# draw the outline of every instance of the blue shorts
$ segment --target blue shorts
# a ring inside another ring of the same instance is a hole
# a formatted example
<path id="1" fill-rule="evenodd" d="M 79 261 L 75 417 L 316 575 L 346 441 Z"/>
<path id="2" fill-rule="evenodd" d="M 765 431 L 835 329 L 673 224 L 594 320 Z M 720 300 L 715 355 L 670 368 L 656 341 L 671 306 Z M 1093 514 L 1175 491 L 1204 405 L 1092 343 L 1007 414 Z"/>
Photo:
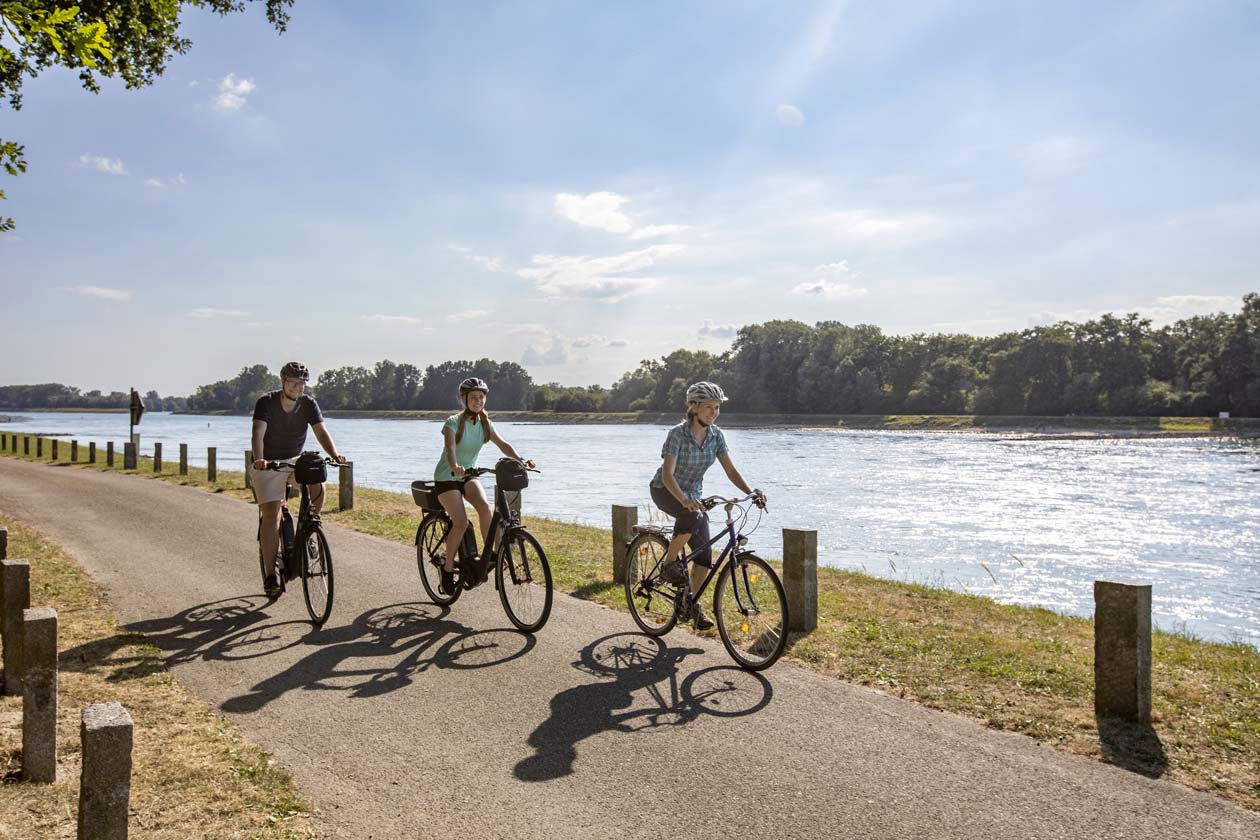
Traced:
<path id="1" fill-rule="evenodd" d="M 673 533 L 677 535 L 682 534 L 691 534 L 688 544 L 692 551 L 689 559 L 698 565 L 708 567 L 712 566 L 712 552 L 708 544 L 711 538 L 710 534 L 708 513 L 703 511 L 699 512 L 688 510 L 666 488 L 650 485 L 650 495 L 655 505 L 663 512 L 675 518 Z"/>

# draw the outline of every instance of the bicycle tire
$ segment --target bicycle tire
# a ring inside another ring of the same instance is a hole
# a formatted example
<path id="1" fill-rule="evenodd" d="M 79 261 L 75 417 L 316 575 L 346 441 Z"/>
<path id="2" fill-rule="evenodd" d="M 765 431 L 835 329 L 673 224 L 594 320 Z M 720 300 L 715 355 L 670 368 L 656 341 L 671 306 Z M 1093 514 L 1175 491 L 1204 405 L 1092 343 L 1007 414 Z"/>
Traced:
<path id="1" fill-rule="evenodd" d="M 321 528 L 315 527 L 303 532 L 299 545 L 302 556 L 301 572 L 304 600 L 312 622 L 317 626 L 321 626 L 328 618 L 332 609 L 334 590 L 333 560 L 326 538 Z"/>
<path id="2" fill-rule="evenodd" d="M 663 636 L 672 630 L 678 621 L 683 590 L 658 579 L 661 561 L 668 549 L 669 542 L 662 535 L 644 532 L 633 539 L 627 549 L 624 589 L 627 604 L 632 617 L 642 632 L 653 637 Z"/>
<path id="3" fill-rule="evenodd" d="M 533 536 L 522 528 L 510 531 L 499 546 L 496 567 L 496 586 L 506 615 L 517 629 L 526 633 L 534 633 L 541 629 L 548 619 L 553 604 L 553 584 L 551 572 L 544 550 Z M 542 604 L 534 608 L 541 594 Z"/>
<path id="4" fill-rule="evenodd" d="M 463 590 L 460 578 L 460 563 L 456 563 L 456 582 L 453 593 L 445 594 L 440 590 L 441 571 L 445 556 L 445 544 L 450 525 L 449 519 L 435 514 L 425 516 L 418 528 L 416 540 L 417 565 L 423 587 L 432 602 L 439 606 L 449 606 L 456 601 Z"/>
<path id="5" fill-rule="evenodd" d="M 787 641 L 788 608 L 784 587 L 770 565 L 749 551 L 730 560 L 718 579 L 714 595 L 714 612 L 719 636 L 731 657 L 742 667 L 752 672 L 769 668 L 783 654 Z"/>

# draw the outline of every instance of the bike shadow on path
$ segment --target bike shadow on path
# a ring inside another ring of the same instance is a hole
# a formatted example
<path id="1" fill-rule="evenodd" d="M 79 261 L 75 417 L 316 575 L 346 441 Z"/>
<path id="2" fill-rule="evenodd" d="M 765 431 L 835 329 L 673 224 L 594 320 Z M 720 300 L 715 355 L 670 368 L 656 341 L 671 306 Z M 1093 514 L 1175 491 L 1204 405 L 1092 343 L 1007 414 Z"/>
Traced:
<path id="1" fill-rule="evenodd" d="M 518 762 L 512 773 L 517 779 L 530 782 L 547 781 L 573 774 L 578 742 L 605 732 L 639 733 L 660 727 L 685 726 L 705 714 L 727 717 L 750 715 L 767 706 L 773 696 L 773 687 L 763 676 L 736 667 L 715 666 L 690 673 L 679 683 L 678 668 L 686 658 L 706 652 L 699 647 L 668 648 L 658 639 L 634 633 L 620 633 L 602 637 L 583 648 L 573 667 L 600 679 L 556 693 L 550 703 L 550 716 L 533 731 L 527 741 L 534 753 Z"/>
<path id="2" fill-rule="evenodd" d="M 295 647 L 306 651 L 300 659 L 252 686 L 246 693 L 225 700 L 221 707 L 225 712 L 242 713 L 257 711 L 292 690 L 342 692 L 353 698 L 377 697 L 410 685 L 416 675 L 431 668 L 480 668 L 505 663 L 524 655 L 534 647 L 536 640 L 510 629 L 474 630 L 447 618 L 450 610 L 427 603 L 399 603 L 366 611 L 344 626 L 316 628 L 302 620 L 271 621 L 263 610 L 268 604 L 262 597 L 249 596 L 197 605 L 170 617 L 133 623 L 125 627 L 162 651 L 166 664 L 244 660 L 272 656 Z"/>

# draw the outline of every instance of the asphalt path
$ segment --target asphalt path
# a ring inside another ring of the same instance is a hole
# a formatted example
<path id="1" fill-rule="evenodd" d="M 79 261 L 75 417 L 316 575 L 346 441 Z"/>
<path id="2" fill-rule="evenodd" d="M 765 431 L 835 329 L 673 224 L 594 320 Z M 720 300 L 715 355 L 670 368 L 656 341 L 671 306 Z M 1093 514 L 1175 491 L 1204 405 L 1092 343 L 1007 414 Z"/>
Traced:
<path id="1" fill-rule="evenodd" d="M 720 644 L 675 629 L 661 644 L 635 633 L 628 615 L 559 594 L 548 625 L 534 638 L 511 632 L 492 585 L 467 593 L 449 610 L 428 603 L 418 580 L 413 549 L 332 525 L 327 532 L 336 563 L 336 600 L 330 621 L 318 631 L 308 624 L 298 590 L 269 605 L 259 594 L 253 506 L 231 498 L 151 480 L 0 458 L 0 509 L 37 527 L 70 552 L 105 589 L 122 625 L 145 634 L 163 652 L 178 679 L 278 757 L 315 804 L 322 833 L 341 838 L 461 837 L 548 838 L 634 837 L 1061 838 L 1260 838 L 1260 816 L 1181 786 L 1043 747 L 1027 737 L 989 730 L 968 720 L 826 678 L 782 662 L 759 677 L 734 668 Z"/>

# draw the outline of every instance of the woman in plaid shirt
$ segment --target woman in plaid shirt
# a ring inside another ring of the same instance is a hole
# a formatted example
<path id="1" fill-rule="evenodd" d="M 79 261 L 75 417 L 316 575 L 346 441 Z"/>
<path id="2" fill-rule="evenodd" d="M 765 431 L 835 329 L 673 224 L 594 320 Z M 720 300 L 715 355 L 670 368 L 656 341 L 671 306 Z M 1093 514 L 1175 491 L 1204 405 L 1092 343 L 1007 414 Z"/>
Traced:
<path id="1" fill-rule="evenodd" d="M 704 474 L 715 460 L 720 462 L 730 481 L 744 493 L 758 493 L 756 503 L 764 508 L 766 497 L 750 487 L 733 463 L 722 430 L 714 423 L 720 413 L 720 404 L 727 399 L 721 387 L 711 382 L 696 382 L 686 391 L 687 419 L 670 429 L 662 449 L 663 463 L 650 483 L 651 498 L 658 508 L 675 519 L 672 539 L 663 562 L 662 579 L 678 585 L 686 579 L 685 562 L 676 559 L 683 546 L 691 544 L 691 580 L 693 591 L 702 584 L 712 561 L 708 516 L 701 502 Z M 688 617 L 700 631 L 714 625 L 697 603 Z"/>

